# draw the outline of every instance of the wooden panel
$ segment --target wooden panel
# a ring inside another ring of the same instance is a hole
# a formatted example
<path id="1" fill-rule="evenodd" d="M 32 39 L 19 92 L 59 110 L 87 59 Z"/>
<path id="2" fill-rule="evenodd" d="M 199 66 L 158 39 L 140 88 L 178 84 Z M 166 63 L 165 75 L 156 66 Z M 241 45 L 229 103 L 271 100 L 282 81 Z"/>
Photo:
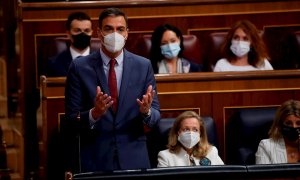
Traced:
<path id="1" fill-rule="evenodd" d="M 226 144 L 225 140 L 226 134 L 225 129 L 233 109 L 252 107 L 265 107 L 278 106 L 288 99 L 299 99 L 300 95 L 300 70 L 275 70 L 273 71 L 241 72 L 213 73 L 214 72 L 203 73 L 183 74 L 173 75 L 156 75 L 157 88 L 159 101 L 161 106 L 162 113 L 162 117 L 175 117 L 181 112 L 185 110 L 193 110 L 197 112 L 202 116 L 211 116 L 216 122 L 220 156 L 226 161 Z M 57 119 L 59 113 L 64 113 L 64 88 L 65 78 L 50 78 L 42 77 L 42 82 L 43 119 L 43 126 L 42 128 L 44 145 L 43 160 L 41 166 L 46 166 L 47 153 L 47 147 L 52 136 L 58 133 L 59 124 Z"/>

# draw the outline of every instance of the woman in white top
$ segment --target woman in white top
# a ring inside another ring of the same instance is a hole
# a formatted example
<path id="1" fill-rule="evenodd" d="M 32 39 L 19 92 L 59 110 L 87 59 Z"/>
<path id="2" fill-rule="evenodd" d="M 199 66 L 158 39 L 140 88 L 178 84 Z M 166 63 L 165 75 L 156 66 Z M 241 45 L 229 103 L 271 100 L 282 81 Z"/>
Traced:
<path id="1" fill-rule="evenodd" d="M 183 58 L 184 47 L 183 42 L 184 38 L 180 30 L 176 27 L 172 25 L 168 24 L 164 24 L 157 27 L 152 34 L 151 41 L 150 59 L 152 64 L 153 69 L 155 74 L 169 74 L 184 73 L 197 72 L 202 71 L 202 67 L 200 64 L 194 63 L 187 59 Z"/>
<path id="2" fill-rule="evenodd" d="M 208 143 L 206 131 L 204 123 L 198 114 L 193 111 L 186 111 L 179 115 L 176 119 L 170 131 L 168 142 L 168 149 L 159 152 L 158 157 L 158 163 L 157 167 L 187 166 L 192 166 L 201 165 L 205 166 L 210 165 L 224 165 L 223 160 L 219 157 L 217 148 L 214 146 Z"/>
<path id="3" fill-rule="evenodd" d="M 231 71 L 242 71 L 265 70 L 273 70 L 272 66 L 268 60 L 268 56 L 264 42 L 260 36 L 258 31 L 254 24 L 247 20 L 242 20 L 237 22 L 236 22 L 228 32 L 227 36 L 224 43 L 222 47 L 222 53 L 225 58 L 218 60 L 213 70 L 214 72 Z"/>
<path id="4" fill-rule="evenodd" d="M 281 105 L 278 109 L 276 113 L 275 118 L 269 132 L 269 139 L 263 139 L 259 144 L 258 149 L 256 153 L 256 164 L 267 164 L 290 163 L 299 163 L 300 159 L 300 127 L 300 101 L 294 100 L 288 100 Z"/>

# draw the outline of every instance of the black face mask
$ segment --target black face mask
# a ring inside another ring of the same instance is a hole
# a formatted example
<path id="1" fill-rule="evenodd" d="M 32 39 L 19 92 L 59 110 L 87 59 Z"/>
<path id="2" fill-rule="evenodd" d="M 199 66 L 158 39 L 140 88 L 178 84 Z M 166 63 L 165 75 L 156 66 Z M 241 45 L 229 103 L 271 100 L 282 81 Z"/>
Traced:
<path id="1" fill-rule="evenodd" d="M 295 140 L 299 139 L 300 129 L 300 127 L 296 128 L 290 127 L 291 126 L 282 125 L 282 135 L 286 138 L 291 141 L 297 141 Z"/>
<path id="2" fill-rule="evenodd" d="M 86 34 L 82 32 L 83 33 L 81 33 L 77 35 L 72 35 L 73 41 L 73 46 L 78 49 L 81 50 L 85 49 L 86 48 L 90 45 L 91 36 L 87 35 Z"/>

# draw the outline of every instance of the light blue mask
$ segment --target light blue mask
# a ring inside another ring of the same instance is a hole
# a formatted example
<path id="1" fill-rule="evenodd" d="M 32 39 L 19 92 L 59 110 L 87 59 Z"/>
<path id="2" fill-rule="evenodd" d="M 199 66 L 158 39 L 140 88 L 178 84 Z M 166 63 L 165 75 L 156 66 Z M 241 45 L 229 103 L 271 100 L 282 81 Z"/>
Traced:
<path id="1" fill-rule="evenodd" d="M 166 58 L 169 59 L 171 59 L 175 57 L 179 54 L 180 50 L 181 50 L 180 45 L 179 43 L 170 43 L 168 44 L 162 45 L 160 46 L 162 55 Z"/>

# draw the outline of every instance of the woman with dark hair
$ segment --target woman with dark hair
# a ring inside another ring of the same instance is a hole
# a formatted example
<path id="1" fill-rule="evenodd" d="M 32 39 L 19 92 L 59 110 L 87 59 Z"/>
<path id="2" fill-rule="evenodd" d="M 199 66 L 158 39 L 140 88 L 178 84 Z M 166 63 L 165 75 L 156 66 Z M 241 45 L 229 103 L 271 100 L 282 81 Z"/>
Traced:
<path id="1" fill-rule="evenodd" d="M 256 164 L 266 164 L 289 163 L 298 163 L 300 160 L 300 101 L 291 99 L 285 102 L 279 107 L 277 111 L 272 125 L 269 131 L 269 139 L 263 139 L 259 144 L 258 149 L 256 153 Z"/>
<path id="2" fill-rule="evenodd" d="M 193 63 L 186 59 L 182 57 L 184 49 L 183 42 L 183 36 L 180 30 L 176 27 L 168 24 L 164 24 L 157 27 L 152 35 L 152 44 L 150 52 L 150 59 L 153 67 L 154 73 L 158 74 L 167 73 L 171 74 L 175 73 L 179 73 L 198 72 L 201 70 L 200 65 Z"/>
<path id="3" fill-rule="evenodd" d="M 222 49 L 223 58 L 217 61 L 213 71 L 215 72 L 228 71 L 241 71 L 264 70 L 273 70 L 272 66 L 268 60 L 268 56 L 264 42 L 260 36 L 258 31 L 254 24 L 247 20 L 242 20 L 235 23 L 231 28 L 228 33 L 224 43 L 221 49 Z"/>

